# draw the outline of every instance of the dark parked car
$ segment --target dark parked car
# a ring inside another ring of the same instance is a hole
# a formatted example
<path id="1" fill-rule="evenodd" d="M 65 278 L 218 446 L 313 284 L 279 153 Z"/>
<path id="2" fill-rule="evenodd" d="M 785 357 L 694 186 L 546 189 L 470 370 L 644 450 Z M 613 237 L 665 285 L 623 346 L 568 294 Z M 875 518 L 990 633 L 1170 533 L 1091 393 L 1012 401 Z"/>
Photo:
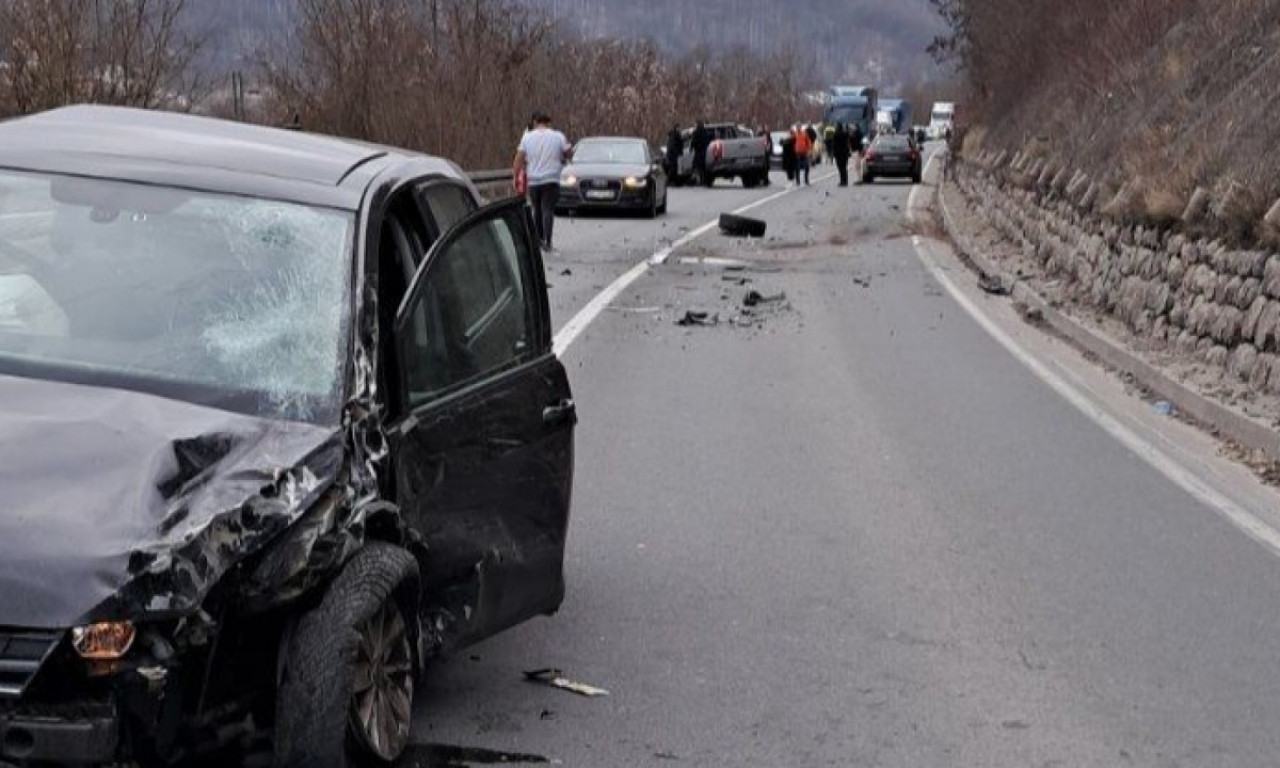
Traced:
<path id="1" fill-rule="evenodd" d="M 667 211 L 668 180 L 661 157 L 654 154 L 645 140 L 637 138 L 595 137 L 580 140 L 575 146 L 571 162 L 563 170 L 558 208 L 565 212 L 599 208 L 644 211 L 652 218 Z"/>
<path id="2" fill-rule="evenodd" d="M 863 183 L 872 183 L 878 177 L 910 178 L 913 184 L 920 184 L 922 174 L 922 158 L 918 147 L 913 138 L 906 135 L 882 134 L 875 138 L 865 153 L 864 158 L 862 179 Z"/>
<path id="3" fill-rule="evenodd" d="M 193 117 L 110 108 L 75 107 L 2 123 L 0 136 L 0 764 L 161 763 L 273 743 L 277 765 L 323 767 L 395 759 L 407 744 L 415 681 L 426 660 L 558 608 L 572 479 L 574 407 L 564 368 L 553 353 L 543 267 L 521 200 L 483 207 L 465 176 L 445 160 L 317 136 Z"/>

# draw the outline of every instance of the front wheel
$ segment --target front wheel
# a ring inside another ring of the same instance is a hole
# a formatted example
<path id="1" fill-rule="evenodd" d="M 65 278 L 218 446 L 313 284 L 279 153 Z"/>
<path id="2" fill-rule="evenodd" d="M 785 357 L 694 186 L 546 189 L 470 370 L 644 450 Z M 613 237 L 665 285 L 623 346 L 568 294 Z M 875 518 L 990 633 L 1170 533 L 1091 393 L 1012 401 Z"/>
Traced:
<path id="1" fill-rule="evenodd" d="M 408 744 L 417 664 L 416 649 L 419 572 L 416 560 L 403 548 L 373 542 L 356 554 L 329 588 L 319 606 L 304 614 L 283 650 L 285 657 L 277 698 L 276 765 L 291 768 L 307 766 L 346 768 L 373 760 L 386 764 L 398 759 Z"/>

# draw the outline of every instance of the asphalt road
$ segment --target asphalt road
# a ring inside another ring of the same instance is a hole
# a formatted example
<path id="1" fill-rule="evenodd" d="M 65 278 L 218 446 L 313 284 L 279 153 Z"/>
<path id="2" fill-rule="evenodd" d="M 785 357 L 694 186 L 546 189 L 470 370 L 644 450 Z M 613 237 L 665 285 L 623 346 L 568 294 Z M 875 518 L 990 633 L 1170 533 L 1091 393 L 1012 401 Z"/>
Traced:
<path id="1" fill-rule="evenodd" d="M 536 620 L 435 666 L 420 692 L 411 765 L 478 764 L 515 753 L 574 766 L 1257 766 L 1274 765 L 1280 743 L 1280 559 L 1048 386 L 968 315 L 937 279 L 972 282 L 907 214 L 910 185 L 889 183 L 838 189 L 829 181 L 770 200 L 753 212 L 770 222 L 769 238 L 749 243 L 707 233 L 641 276 L 565 352 L 580 411 L 575 507 L 567 563 L 569 595 L 559 615 Z M 779 191 L 725 189 L 672 191 L 670 217 L 656 221 L 603 218 L 562 220 L 548 265 L 558 327 L 620 274 L 716 215 Z M 1150 407 L 1017 320 L 1010 308 L 989 303 L 991 317 L 1141 430 Z M 1180 449 L 1186 465 L 1263 513 L 1276 499 L 1214 460 L 1212 445 L 1176 424 L 1152 439 Z M 521 671 L 543 667 L 609 690 L 608 697 L 588 698 L 522 681 Z M 714 326 L 676 326 L 686 311 L 705 311 Z M 742 310 L 750 290 L 779 299 Z"/>

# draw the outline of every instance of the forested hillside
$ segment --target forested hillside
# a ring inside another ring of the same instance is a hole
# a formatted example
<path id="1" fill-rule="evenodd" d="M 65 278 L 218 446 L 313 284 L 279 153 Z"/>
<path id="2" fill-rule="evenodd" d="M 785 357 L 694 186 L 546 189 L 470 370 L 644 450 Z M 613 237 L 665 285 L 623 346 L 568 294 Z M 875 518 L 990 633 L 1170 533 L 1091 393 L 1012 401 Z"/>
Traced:
<path id="1" fill-rule="evenodd" d="M 807 0 L 801 3 L 785 3 L 774 0 L 575 0 L 526 0 L 526 4 L 561 20 L 567 30 L 591 37 L 648 38 L 672 53 L 683 54 L 703 44 L 719 50 L 742 45 L 764 53 L 782 46 L 796 50 L 819 79 L 850 78 L 896 84 L 918 80 L 935 69 L 924 49 L 943 28 L 941 19 L 926 0 Z M 221 63 L 253 60 L 261 46 L 273 44 L 286 27 L 294 0 L 200 0 L 198 10 L 219 43 L 212 49 Z"/>

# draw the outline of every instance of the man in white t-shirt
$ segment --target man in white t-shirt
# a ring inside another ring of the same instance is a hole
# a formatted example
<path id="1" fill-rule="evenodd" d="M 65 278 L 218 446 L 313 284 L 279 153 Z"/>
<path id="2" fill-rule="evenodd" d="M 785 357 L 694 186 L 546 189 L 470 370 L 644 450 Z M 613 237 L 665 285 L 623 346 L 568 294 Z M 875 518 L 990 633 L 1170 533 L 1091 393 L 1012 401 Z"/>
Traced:
<path id="1" fill-rule="evenodd" d="M 543 113 L 536 113 L 534 119 L 534 128 L 523 136 L 516 154 L 513 167 L 513 178 L 519 178 L 522 171 L 527 175 L 529 201 L 533 209 L 535 225 L 544 251 L 552 251 L 552 235 L 556 205 L 558 201 L 561 172 L 570 152 L 571 146 L 563 133 L 551 128 L 551 118 Z"/>

